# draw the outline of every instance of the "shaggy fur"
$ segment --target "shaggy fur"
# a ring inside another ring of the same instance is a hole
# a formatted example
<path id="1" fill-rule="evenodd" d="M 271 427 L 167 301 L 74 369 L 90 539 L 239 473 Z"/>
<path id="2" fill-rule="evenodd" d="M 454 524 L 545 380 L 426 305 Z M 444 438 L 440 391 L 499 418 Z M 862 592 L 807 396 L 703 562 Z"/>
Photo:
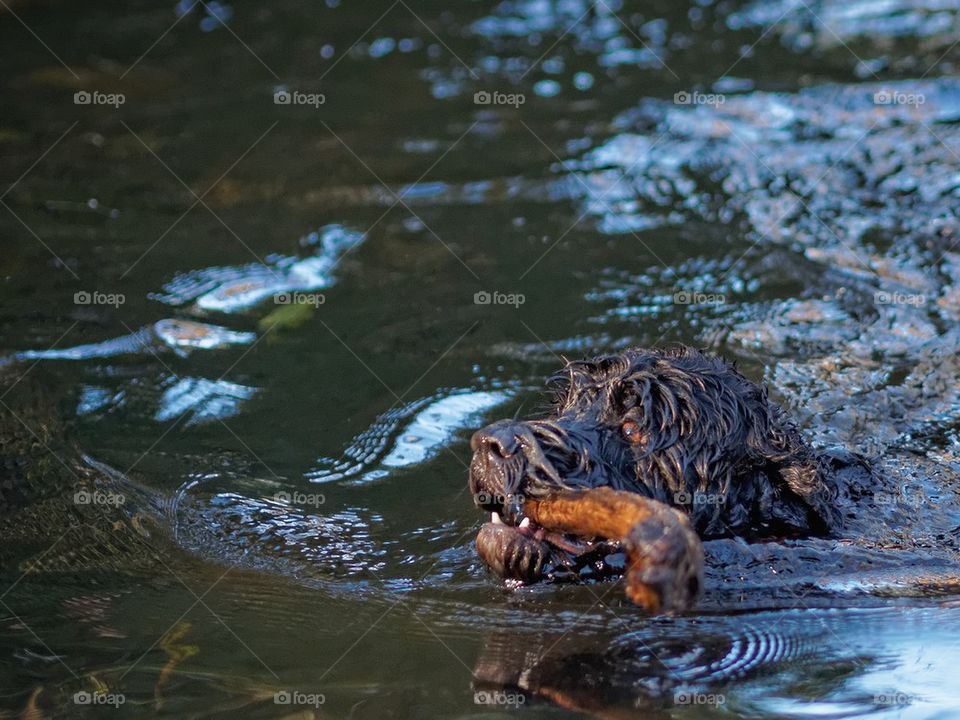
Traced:
<path id="1" fill-rule="evenodd" d="M 470 471 L 470 487 L 482 508 L 501 513 L 508 522 L 516 520 L 522 496 L 541 497 L 557 491 L 604 486 L 635 492 L 687 510 L 700 536 L 707 538 L 734 535 L 752 537 L 822 534 L 836 529 L 840 521 L 828 480 L 828 465 L 810 448 L 781 408 L 769 401 L 765 389 L 744 377 L 729 363 L 685 347 L 669 350 L 634 349 L 585 361 L 572 362 L 550 380 L 554 393 L 552 412 L 542 420 L 497 422 L 475 434 L 472 444 L 474 455 Z"/>

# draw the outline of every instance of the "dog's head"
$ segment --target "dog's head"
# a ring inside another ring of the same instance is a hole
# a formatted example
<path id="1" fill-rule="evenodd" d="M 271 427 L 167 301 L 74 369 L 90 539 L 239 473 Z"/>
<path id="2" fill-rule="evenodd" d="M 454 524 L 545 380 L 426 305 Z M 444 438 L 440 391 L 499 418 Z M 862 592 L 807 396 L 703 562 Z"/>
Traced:
<path id="1" fill-rule="evenodd" d="M 523 498 L 602 486 L 636 492 L 688 511 L 696 529 L 704 537 L 731 535 L 765 536 L 819 533 L 829 529 L 835 518 L 820 461 L 779 406 L 769 402 L 765 389 L 740 374 L 731 364 L 688 348 L 665 350 L 631 350 L 586 361 L 571 362 L 550 380 L 554 395 L 551 412 L 540 420 L 497 422 L 477 432 L 470 441 L 474 453 L 470 469 L 470 487 L 479 506 L 498 515 L 508 526 L 521 522 Z"/>

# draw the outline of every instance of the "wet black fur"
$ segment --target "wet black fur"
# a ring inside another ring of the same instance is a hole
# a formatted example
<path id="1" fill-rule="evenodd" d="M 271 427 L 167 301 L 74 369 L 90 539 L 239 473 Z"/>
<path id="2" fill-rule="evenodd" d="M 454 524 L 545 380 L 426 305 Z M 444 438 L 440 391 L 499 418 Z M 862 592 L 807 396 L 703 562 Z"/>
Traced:
<path id="1" fill-rule="evenodd" d="M 631 349 L 619 354 L 570 363 L 548 382 L 554 391 L 553 410 L 543 420 L 499 422 L 474 435 L 470 484 L 481 505 L 509 516 L 513 510 L 504 497 L 545 495 L 558 490 L 605 486 L 637 492 L 688 511 L 698 532 L 705 538 L 735 535 L 752 537 L 821 534 L 837 529 L 839 518 L 829 482 L 829 463 L 817 456 L 782 409 L 768 399 L 765 388 L 745 378 L 730 363 L 686 347 L 667 350 Z M 621 427 L 629 420 L 638 425 L 643 441 L 633 445 L 626 440 Z"/>

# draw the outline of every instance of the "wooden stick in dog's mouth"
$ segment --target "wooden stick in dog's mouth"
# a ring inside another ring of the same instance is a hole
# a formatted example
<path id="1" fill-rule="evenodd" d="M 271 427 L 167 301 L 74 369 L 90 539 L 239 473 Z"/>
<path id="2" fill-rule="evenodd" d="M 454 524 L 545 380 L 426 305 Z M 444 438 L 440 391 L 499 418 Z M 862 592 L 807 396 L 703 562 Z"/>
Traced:
<path id="1" fill-rule="evenodd" d="M 700 539 L 683 513 L 665 504 L 633 493 L 603 487 L 542 498 L 526 498 L 523 505 L 523 514 L 541 528 L 555 533 L 568 533 L 579 537 L 600 538 L 619 542 L 627 552 L 626 595 L 630 600 L 651 613 L 683 611 L 692 607 L 700 596 L 703 586 L 703 549 Z M 525 548 L 535 565 L 539 561 L 531 539 L 532 548 Z M 509 530 L 488 525 L 489 531 Z M 513 541 L 526 542 L 518 536 Z"/>

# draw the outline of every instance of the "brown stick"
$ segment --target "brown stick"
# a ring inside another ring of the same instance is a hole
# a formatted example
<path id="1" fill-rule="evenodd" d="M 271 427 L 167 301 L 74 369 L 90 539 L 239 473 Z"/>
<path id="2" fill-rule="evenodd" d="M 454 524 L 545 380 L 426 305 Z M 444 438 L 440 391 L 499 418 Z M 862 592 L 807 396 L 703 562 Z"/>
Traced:
<path id="1" fill-rule="evenodd" d="M 526 498 L 523 512 L 539 525 L 548 529 L 584 536 L 595 536 L 622 541 L 629 561 L 626 577 L 626 594 L 630 600 L 652 613 L 688 610 L 697 601 L 703 587 L 703 549 L 699 538 L 683 513 L 662 503 L 633 493 L 602 488 L 562 494 L 544 498 Z"/>

